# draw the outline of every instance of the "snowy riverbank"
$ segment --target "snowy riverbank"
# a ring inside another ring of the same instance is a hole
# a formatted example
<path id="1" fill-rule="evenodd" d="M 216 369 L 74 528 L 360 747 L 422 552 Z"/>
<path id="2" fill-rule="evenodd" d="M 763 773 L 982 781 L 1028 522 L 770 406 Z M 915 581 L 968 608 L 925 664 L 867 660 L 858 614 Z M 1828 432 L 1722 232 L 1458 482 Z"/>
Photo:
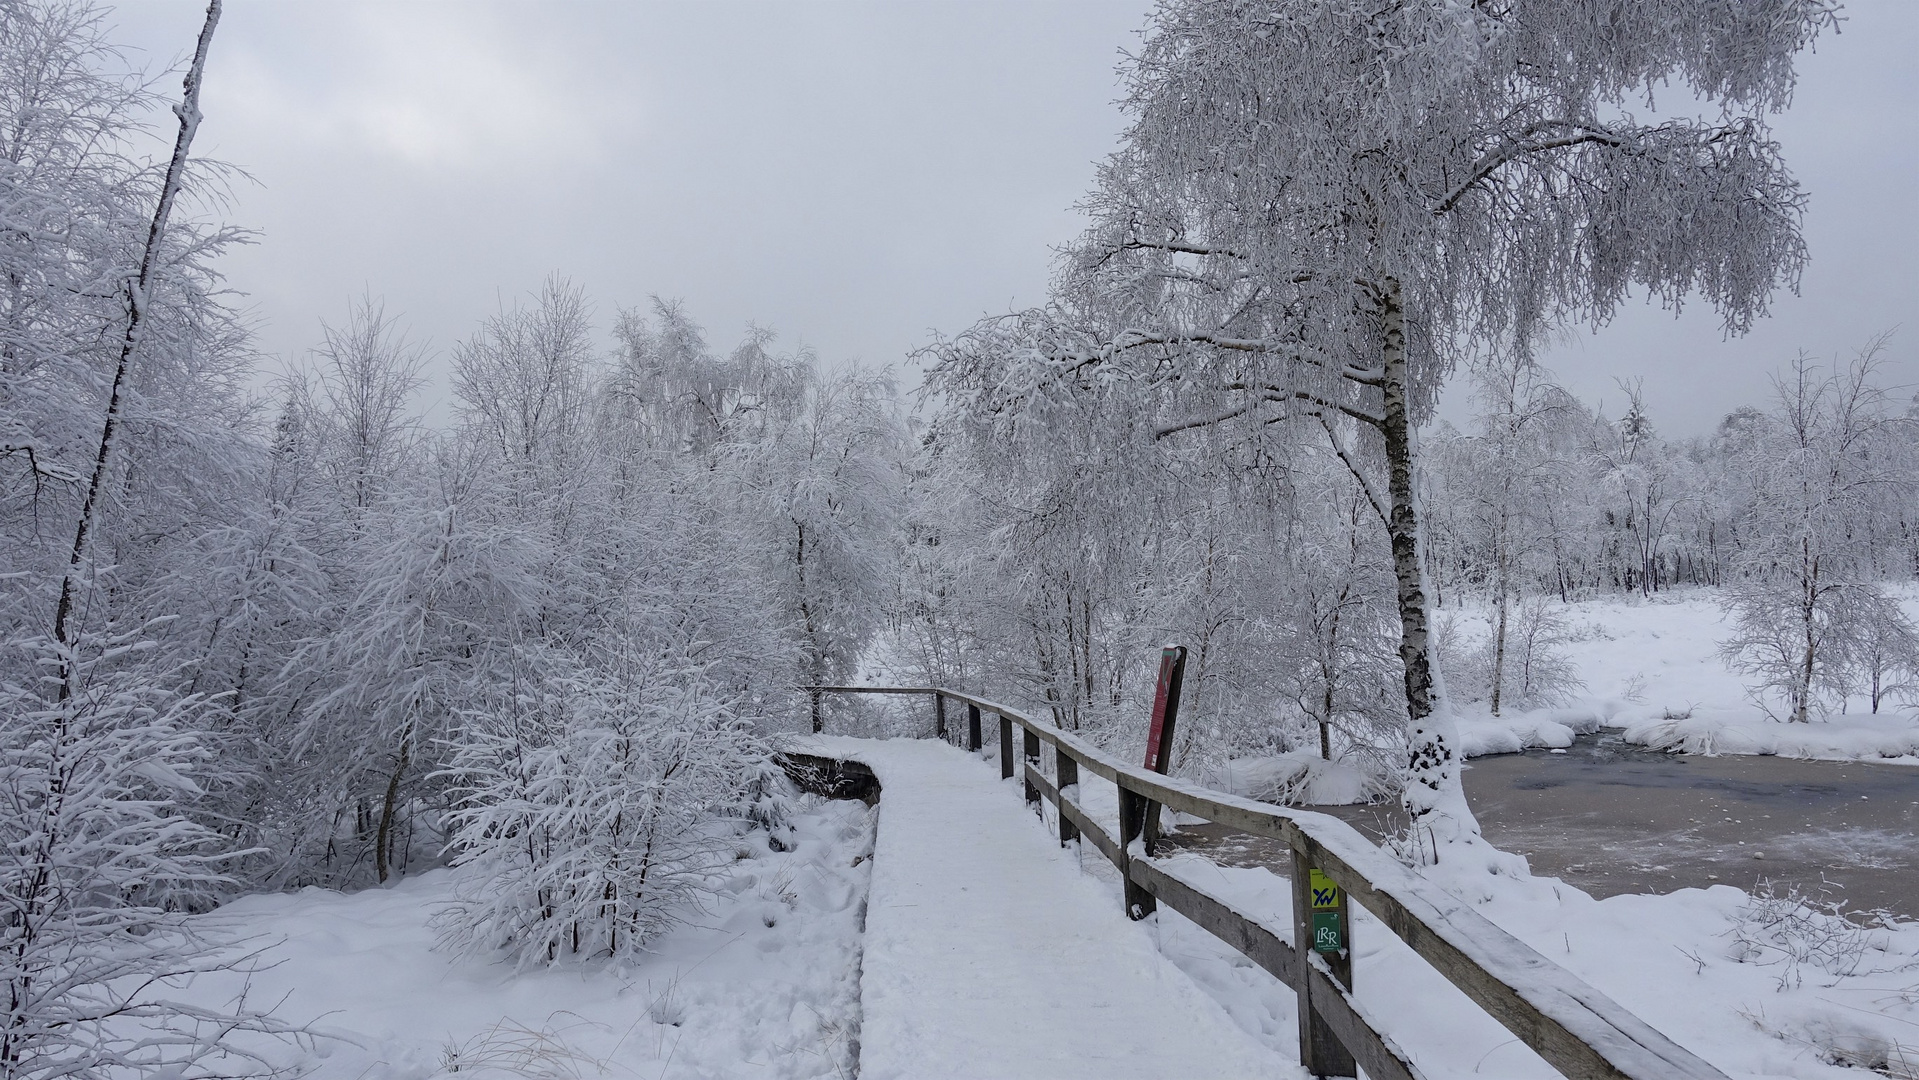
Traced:
<path id="1" fill-rule="evenodd" d="M 1723 663 L 1717 645 L 1729 633 L 1715 590 L 1699 589 L 1666 593 L 1648 599 L 1612 597 L 1576 602 L 1562 609 L 1572 638 L 1565 649 L 1582 687 L 1565 706 L 1491 716 L 1484 703 L 1457 703 L 1462 743 L 1466 757 L 1569 746 L 1574 735 L 1616 728 L 1627 741 L 1650 748 L 1702 754 L 1760 754 L 1838 760 L 1877 760 L 1919 765 L 1919 715 L 1896 703 L 1873 715 L 1864 696 L 1846 701 L 1846 710 L 1806 724 L 1785 724 L 1771 718 L 1749 695 L 1746 683 Z M 1486 633 L 1485 616 L 1472 609 L 1446 609 L 1457 633 L 1468 637 Z M 1919 614 L 1919 601 L 1907 590 L 1902 599 L 1910 614 Z"/>

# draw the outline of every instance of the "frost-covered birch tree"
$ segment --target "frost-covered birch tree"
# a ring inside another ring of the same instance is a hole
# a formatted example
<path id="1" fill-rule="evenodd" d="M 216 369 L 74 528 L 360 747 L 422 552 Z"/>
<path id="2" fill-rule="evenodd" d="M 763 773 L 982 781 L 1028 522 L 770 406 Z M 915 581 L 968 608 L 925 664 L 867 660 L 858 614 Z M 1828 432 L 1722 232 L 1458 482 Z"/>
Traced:
<path id="1" fill-rule="evenodd" d="M 181 978 L 234 965 L 219 939 L 195 932 L 184 915 L 218 901 L 233 844 L 198 820 L 212 785 L 230 778 L 207 717 L 210 702 L 190 687 L 193 650 L 173 627 L 193 623 L 193 591 L 165 570 L 216 531 L 245 447 L 226 427 L 242 417 L 231 380 L 243 349 L 230 314 L 213 299 L 209 259 L 236 234 L 174 216 L 206 177 L 189 158 L 209 46 L 221 9 L 213 0 L 186 71 L 170 158 L 154 167 L 137 156 L 145 110 L 156 101 L 103 38 L 103 11 L 81 3 L 0 4 L 0 449 L 7 587 L 0 665 L 0 1077 L 230 1076 L 265 1071 L 264 1062 L 227 1040 L 235 1032 L 285 1030 L 253 1011 L 201 1009 L 169 998 Z"/>
<path id="2" fill-rule="evenodd" d="M 1804 200 L 1764 122 L 1791 99 L 1795 56 L 1837 17 L 1828 0 L 1643 5 L 1629 0 L 1539 0 L 1494 7 L 1425 0 L 1383 6 L 1349 0 L 1260 3 L 1190 0 L 1162 5 L 1126 74 L 1132 122 L 1087 202 L 1095 223 L 1068 253 L 1048 307 L 983 323 L 943 345 L 933 382 L 953 403 L 1009 430 L 1059 396 L 1086 395 L 1150 416 L 1162 441 L 1207 427 L 1250 434 L 1277 422 L 1318 428 L 1351 464 L 1392 542 L 1409 731 L 1407 808 L 1446 840 L 1476 833 L 1459 788 L 1456 738 L 1433 685 L 1414 484 L 1414 432 L 1450 371 L 1469 355 L 1526 355 L 1543 331 L 1576 320 L 1603 324 L 1635 286 L 1673 307 L 1696 293 L 1718 308 L 1730 333 L 1747 330 L 1777 287 L 1794 285 L 1805 256 L 1798 230 Z M 1698 103 L 1698 114 L 1657 112 L 1653 95 L 1671 84 Z"/>
<path id="3" fill-rule="evenodd" d="M 905 434 L 892 385 L 882 377 L 864 372 L 824 373 L 809 353 L 798 356 L 791 400 L 780 405 L 770 401 L 759 439 L 742 440 L 730 450 L 725 463 L 737 481 L 743 516 L 758 523 L 763 547 L 772 557 L 767 568 L 802 656 L 802 679 L 813 686 L 851 680 L 862 653 L 879 625 L 895 551 L 893 530 L 882 525 L 898 519 L 904 482 Z"/>
<path id="4" fill-rule="evenodd" d="M 1884 507 L 1909 501 L 1914 478 L 1902 459 L 1908 419 L 1894 414 L 1873 379 L 1884 343 L 1883 339 L 1863 349 L 1846 369 L 1830 373 L 1802 353 L 1775 383 L 1775 405 L 1740 462 L 1752 478 L 1748 539 L 1735 562 L 1736 577 L 1725 594 L 1735 630 L 1720 648 L 1734 669 L 1755 679 L 1755 697 L 1786 721 L 1803 723 L 1842 701 L 1862 674 L 1869 682 L 1876 712 L 1886 672 L 1911 668 L 1918 659 L 1906 651 L 1919 634 L 1878 585 L 1876 520 L 1884 517 Z"/>

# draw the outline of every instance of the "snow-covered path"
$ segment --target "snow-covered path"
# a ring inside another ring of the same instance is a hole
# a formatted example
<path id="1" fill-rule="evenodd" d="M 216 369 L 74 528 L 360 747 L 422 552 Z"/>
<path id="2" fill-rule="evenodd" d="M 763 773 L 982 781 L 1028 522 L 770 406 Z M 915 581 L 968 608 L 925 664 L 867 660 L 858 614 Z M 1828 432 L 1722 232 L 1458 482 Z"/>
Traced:
<path id="1" fill-rule="evenodd" d="M 1116 896 L 1086 875 L 1025 806 L 1011 782 L 999 782 L 992 764 L 933 741 L 815 738 L 804 752 L 865 762 L 878 774 L 882 789 L 861 976 L 861 1078 L 871 1080 L 917 1077 L 1046 1078 L 1282 1077 L 1303 1075 L 1296 1064 L 1255 1043 L 1214 1000 L 1162 955 L 1144 929 L 1123 916 Z"/>

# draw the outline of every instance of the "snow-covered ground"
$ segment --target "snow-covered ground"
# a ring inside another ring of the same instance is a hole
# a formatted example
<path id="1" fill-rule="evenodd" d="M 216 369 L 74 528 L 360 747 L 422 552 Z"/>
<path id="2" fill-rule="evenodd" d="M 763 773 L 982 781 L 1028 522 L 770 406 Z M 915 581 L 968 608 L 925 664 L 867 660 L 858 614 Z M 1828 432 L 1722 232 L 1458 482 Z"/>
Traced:
<path id="1" fill-rule="evenodd" d="M 1734 1078 L 1791 1077 L 1844 1080 L 1865 1075 L 1852 1065 L 1900 1078 L 1919 1077 L 1919 924 L 1864 929 L 1803 911 L 1755 906 L 1748 894 L 1728 886 L 1598 900 L 1555 879 L 1501 877 L 1475 872 L 1470 880 L 1446 882 L 1456 891 L 1472 892 L 1479 912 Z M 1355 985 L 1361 1008 L 1430 1078 L 1547 1078 L 1559 1075 L 1362 909 L 1355 907 Z M 1152 925 L 1162 951 L 1219 1000 L 1246 1030 L 1279 1049 L 1294 1046 L 1292 993 L 1193 923 L 1162 907 Z M 1179 873 L 1282 931 L 1291 925 L 1289 885 L 1266 870 L 1223 868 L 1195 856 L 1176 856 Z"/>
<path id="2" fill-rule="evenodd" d="M 1118 1075 L 1156 1046 L 1214 1065 L 1190 1076 L 1291 1076 L 1296 1025 L 1292 992 L 1170 909 L 1136 925 L 1120 916 L 1118 877 L 1097 851 L 1055 847 L 1053 820 L 1037 820 L 990 760 L 971 760 L 941 744 L 895 742 L 888 787 L 877 816 L 859 803 L 806 800 L 777 851 L 759 833 L 728 872 L 713 908 L 662 940 L 646 962 L 619 968 L 590 963 L 530 972 L 436 952 L 430 918 L 451 891 L 447 870 L 351 895 L 316 890 L 242 900 L 205 919 L 254 939 L 266 968 L 252 976 L 251 1000 L 326 1034 L 306 1057 L 315 1077 L 387 1080 L 465 1077 L 787 1077 L 886 1076 L 1005 1076 Z M 1472 872 L 1438 877 L 1483 914 L 1734 1077 L 1860 1077 L 1850 1064 L 1919 1079 L 1919 923 L 1865 928 L 1723 887 L 1597 900 L 1557 880 Z M 1361 1007 L 1432 1077 L 1552 1077 L 1549 1068 L 1363 911 L 1355 914 L 1356 980 Z M 1176 873 L 1262 917 L 1284 938 L 1291 924 L 1288 885 L 1268 870 L 1225 868 L 1188 854 L 1172 856 Z M 1098 1055 L 1065 1036 L 1144 1010 Z M 1097 817 L 1112 816 L 1111 784 L 1087 776 L 1081 790 Z M 191 993 L 205 1004 L 223 1004 L 236 989 L 232 980 L 204 979 Z"/>
<path id="3" fill-rule="evenodd" d="M 806 800 L 781 852 L 758 833 L 727 870 L 714 905 L 662 940 L 644 964 L 586 964 L 530 972 L 435 951 L 431 917 L 453 890 L 448 870 L 348 896 L 320 890 L 246 898 L 204 919 L 262 950 L 248 998 L 324 1035 L 308 1048 L 281 1051 L 326 1078 L 421 1080 L 445 1076 L 826 1077 L 851 1075 L 863 1059 L 890 1075 L 959 1075 L 927 1053 L 929 1031 L 891 1030 L 862 1048 L 861 984 L 875 839 L 874 812 L 857 803 Z M 1473 873 L 1442 880 L 1485 915 L 1735 1077 L 1847 1077 L 1853 1065 L 1919 1080 L 1919 924 L 1862 926 L 1724 886 L 1598 900 L 1558 880 Z M 1875 716 L 1851 712 L 1803 726 L 1771 721 L 1716 653 L 1726 628 L 1714 594 L 1700 591 L 1573 604 L 1571 655 L 1585 689 L 1565 707 L 1494 718 L 1468 705 L 1460 730 L 1469 755 L 1568 745 L 1575 733 L 1609 726 L 1640 745 L 1699 753 L 1767 754 L 1919 764 L 1919 721 L 1902 709 Z M 1202 990 L 1255 1049 L 1265 1076 L 1295 1056 L 1292 992 L 1170 909 L 1135 927 L 1118 917 L 1118 877 L 1096 852 L 1068 850 L 1059 869 L 1084 871 L 1086 896 L 1056 881 L 1041 889 L 990 859 L 966 872 L 995 903 L 988 921 L 1008 931 L 1044 914 L 1078 930 L 1063 956 L 1119 946 L 1134 974 L 1154 968 L 1131 950 L 1143 941 L 1172 963 L 1151 979 L 1162 1004 Z M 1356 916 L 1360 1004 L 1432 1076 L 1552 1076 L 1547 1066 L 1362 911 Z M 1058 1051 L 1009 970 L 987 982 L 913 943 L 916 935 L 953 935 L 952 916 L 900 908 L 881 917 L 889 974 L 868 988 L 898 1011 L 932 999 L 964 1030 L 946 1045 Z M 882 874 L 924 877 L 963 850 L 982 806 L 960 813 L 937 798 L 998 802 L 1050 852 L 1049 829 L 1019 807 L 1017 788 L 977 761 L 977 790 L 913 799 L 925 818 L 950 813 L 957 832 L 931 848 L 881 844 Z M 1180 872 L 1286 931 L 1290 924 L 1288 885 L 1268 870 L 1224 867 L 1179 854 Z M 1318 765 L 1293 777 L 1314 797 L 1344 802 L 1360 796 L 1358 772 Z M 1237 762 L 1220 787 L 1269 788 L 1294 763 Z M 203 978 L 187 997 L 225 1005 L 239 985 L 230 978 Z M 1109 784 L 1088 777 L 1082 800 L 1101 819 L 1116 815 Z M 881 803 L 904 813 L 921 776 L 901 777 Z M 1226 1055 L 1215 1075 L 1234 1076 L 1243 1048 Z"/>
<path id="4" fill-rule="evenodd" d="M 806 796 L 774 851 L 764 831 L 746 835 L 707 912 L 687 912 L 688 924 L 661 938 L 645 963 L 611 966 L 594 961 L 514 974 L 512 964 L 462 958 L 434 949 L 433 913 L 452 895 L 453 871 L 435 870 L 392 886 L 348 894 L 312 888 L 294 894 L 249 896 L 203 918 L 203 928 L 236 932 L 262 951 L 247 999 L 255 1006 L 278 1001 L 277 1016 L 323 1033 L 310 1048 L 278 1047 L 273 1056 L 336 1080 L 425 1080 L 436 1077 L 734 1077 L 803 1078 L 847 1076 L 857 1060 L 859 963 L 873 840 L 873 812 L 859 802 L 832 802 Z M 202 979 L 182 997 L 222 1006 L 237 990 L 237 976 Z"/>
<path id="5" fill-rule="evenodd" d="M 1746 682 L 1726 666 L 1717 649 L 1730 632 L 1715 589 L 1692 589 L 1662 593 L 1650 598 L 1612 597 L 1576 602 L 1563 611 L 1574 639 L 1566 648 L 1583 687 L 1566 706 L 1491 717 L 1483 704 L 1459 704 L 1461 738 L 1467 756 L 1570 745 L 1574 734 L 1606 727 L 1621 729 L 1627 741 L 1650 747 L 1696 753 L 1759 754 L 1849 760 L 1887 760 L 1919 765 L 1919 717 L 1901 705 L 1884 706 L 1873 716 L 1864 697 L 1846 702 L 1846 711 L 1804 725 L 1775 722 L 1751 699 Z M 1450 608 L 1456 633 L 1467 636 L 1486 634 L 1485 617 L 1471 609 Z M 1919 616 L 1919 597 L 1905 596 L 1908 611 Z"/>
<path id="6" fill-rule="evenodd" d="M 1488 874 L 1476 865 L 1453 874 L 1443 867 L 1422 870 L 1494 922 L 1733 1077 L 1858 1078 L 1857 1065 L 1903 1080 L 1919 1080 L 1919 923 L 1864 925 L 1727 886 L 1598 899 L 1556 878 Z M 1369 913 L 1355 906 L 1356 984 L 1361 1007 L 1431 1077 L 1556 1078 L 1559 1074 L 1443 978 Z M 1296 1053 L 1294 994 L 1225 944 L 1164 906 L 1147 924 L 1164 954 L 1217 999 L 1244 1030 L 1280 1052 Z M 1290 941 L 1291 905 L 1289 882 L 1266 869 L 1222 867 L 1198 855 L 1172 855 L 1176 874 L 1258 917 Z M 1095 819 L 1116 828 L 1117 805 L 1113 784 L 1082 774 L 1081 802 Z M 1090 847 L 1079 854 L 1082 871 L 1104 883 L 1115 903 L 1121 888 L 1116 870 Z M 1006 797 L 1018 798 L 1016 782 L 1006 781 Z"/>

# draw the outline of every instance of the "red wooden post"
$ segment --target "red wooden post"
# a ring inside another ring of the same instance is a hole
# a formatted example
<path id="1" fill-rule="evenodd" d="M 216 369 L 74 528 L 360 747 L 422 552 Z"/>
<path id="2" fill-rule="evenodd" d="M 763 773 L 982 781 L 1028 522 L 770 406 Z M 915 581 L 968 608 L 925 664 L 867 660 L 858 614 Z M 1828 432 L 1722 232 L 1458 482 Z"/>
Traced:
<path id="1" fill-rule="evenodd" d="M 1179 645 L 1169 645 L 1162 649 L 1160 670 L 1158 678 L 1144 766 L 1163 775 L 1169 771 L 1187 649 Z"/>
<path id="2" fill-rule="evenodd" d="M 1167 774 L 1170 768 L 1187 651 L 1182 645 L 1169 645 L 1162 649 L 1160 670 L 1157 683 L 1144 764 L 1148 768 L 1163 775 Z M 1160 830 L 1160 806 L 1146 801 L 1141 825 L 1144 846 L 1149 855 L 1154 852 Z"/>

